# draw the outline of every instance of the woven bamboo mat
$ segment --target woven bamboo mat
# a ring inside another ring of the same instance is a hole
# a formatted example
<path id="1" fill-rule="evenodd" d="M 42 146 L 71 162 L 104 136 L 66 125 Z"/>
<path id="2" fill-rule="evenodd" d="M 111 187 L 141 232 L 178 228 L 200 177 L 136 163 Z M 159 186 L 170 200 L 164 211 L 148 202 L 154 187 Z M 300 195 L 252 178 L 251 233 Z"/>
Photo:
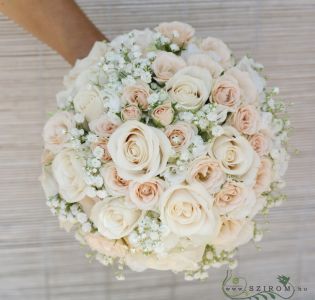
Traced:
<path id="1" fill-rule="evenodd" d="M 225 299 L 220 289 L 226 270 L 212 270 L 210 279 L 204 282 L 185 282 L 181 276 L 165 272 L 148 271 L 143 273 L 127 273 L 125 282 L 116 281 L 111 272 L 95 262 L 89 263 L 84 257 L 84 252 L 72 236 L 59 229 L 55 219 L 46 207 L 42 191 L 37 180 L 40 170 L 39 160 L 41 149 L 41 129 L 49 111 L 55 108 L 55 93 L 61 89 L 61 78 L 70 67 L 52 51 L 4 17 L 0 15 L 0 299 L 56 300 L 143 299 L 157 300 L 168 299 L 179 299 L 218 300 Z M 194 26 L 202 36 L 210 35 L 220 37 L 229 44 L 237 56 L 248 53 L 264 64 L 272 84 L 280 87 L 282 97 L 289 103 L 295 103 L 290 110 L 295 131 L 292 137 L 292 149 L 298 148 L 300 153 L 292 158 L 287 176 L 289 201 L 270 214 L 270 230 L 261 243 L 262 251 L 257 251 L 254 245 L 248 245 L 239 252 L 240 265 L 237 270 L 239 274 L 258 284 L 282 274 L 289 275 L 295 284 L 308 288 L 307 292 L 297 292 L 293 299 L 315 300 L 314 284 L 315 280 L 315 242 L 314 235 L 315 215 L 315 91 L 315 0 L 268 0 L 260 1 L 240 0 L 236 1 L 202 0 L 190 1 L 168 0 L 80 0 L 79 4 L 95 23 L 111 38 L 132 28 L 152 27 L 162 21 L 178 20 L 187 22 Z"/>

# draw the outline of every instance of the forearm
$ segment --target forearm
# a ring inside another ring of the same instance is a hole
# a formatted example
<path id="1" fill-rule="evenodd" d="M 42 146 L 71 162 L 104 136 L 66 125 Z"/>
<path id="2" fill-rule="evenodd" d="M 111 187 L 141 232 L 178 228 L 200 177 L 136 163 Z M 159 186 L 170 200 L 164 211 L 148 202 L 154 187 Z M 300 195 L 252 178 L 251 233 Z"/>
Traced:
<path id="1" fill-rule="evenodd" d="M 95 41 L 106 39 L 104 35 L 100 32 L 78 7 L 74 1 L 70 0 L 0 0 L 0 11 L 16 22 L 42 41 L 55 50 L 71 64 L 73 64 L 79 58 L 86 56 L 91 48 Z"/>

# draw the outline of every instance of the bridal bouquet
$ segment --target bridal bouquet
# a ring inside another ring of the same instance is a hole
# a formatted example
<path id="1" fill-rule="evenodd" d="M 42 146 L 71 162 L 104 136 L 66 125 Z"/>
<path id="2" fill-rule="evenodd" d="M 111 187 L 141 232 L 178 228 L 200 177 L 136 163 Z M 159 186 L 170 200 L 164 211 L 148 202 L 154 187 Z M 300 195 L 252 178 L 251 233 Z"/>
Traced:
<path id="1" fill-rule="evenodd" d="M 205 279 L 209 267 L 219 267 L 226 264 L 233 269 L 236 265 L 235 255 L 237 247 L 252 241 L 260 241 L 264 229 L 253 219 L 258 213 L 267 214 L 269 209 L 280 204 L 285 197 L 278 191 L 284 184 L 282 178 L 287 168 L 288 154 L 286 150 L 287 136 L 290 125 L 286 117 L 284 104 L 277 99 L 278 88 L 267 88 L 265 79 L 261 73 L 263 66 L 246 56 L 237 62 L 225 43 L 214 37 L 201 38 L 194 36 L 194 30 L 190 25 L 177 22 L 159 24 L 154 30 L 132 31 L 116 38 L 110 43 L 96 42 L 89 55 L 76 63 L 64 80 L 65 90 L 57 94 L 58 111 L 47 121 L 43 131 L 44 146 L 41 181 L 52 213 L 57 216 L 62 227 L 74 231 L 77 239 L 89 249 L 88 257 L 95 258 L 105 265 L 116 265 L 118 278 L 122 279 L 124 265 L 136 271 L 142 271 L 148 268 L 178 272 L 184 271 L 187 279 Z"/>

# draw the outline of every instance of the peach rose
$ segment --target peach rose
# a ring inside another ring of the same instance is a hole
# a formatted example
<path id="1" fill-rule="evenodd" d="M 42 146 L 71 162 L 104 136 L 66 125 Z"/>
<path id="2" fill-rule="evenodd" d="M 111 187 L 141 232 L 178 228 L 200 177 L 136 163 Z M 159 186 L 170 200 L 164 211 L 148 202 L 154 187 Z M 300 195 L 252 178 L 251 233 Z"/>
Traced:
<path id="1" fill-rule="evenodd" d="M 227 182 L 217 194 L 216 194 L 214 202 L 216 207 L 218 208 L 219 213 L 233 219 L 243 219 L 249 216 L 256 203 L 256 197 L 254 192 L 252 189 L 248 188 L 243 184 L 239 182 Z"/>
<path id="2" fill-rule="evenodd" d="M 222 40 L 212 37 L 207 37 L 201 41 L 200 46 L 199 44 L 200 49 L 204 51 L 209 53 L 212 57 L 215 60 L 225 67 L 229 67 L 232 65 L 231 52 L 229 48 L 227 46 Z"/>
<path id="3" fill-rule="evenodd" d="M 226 76 L 230 76 L 234 78 L 237 82 L 238 86 L 239 86 L 241 95 L 240 96 L 241 102 L 245 104 L 252 104 L 257 102 L 258 97 L 258 93 L 257 89 L 248 72 L 242 71 L 235 67 L 233 67 L 226 71 L 227 72 L 223 75 Z"/>
<path id="4" fill-rule="evenodd" d="M 210 194 L 217 192 L 225 181 L 226 176 L 221 169 L 219 163 L 215 160 L 207 156 L 201 156 L 203 157 L 196 158 L 191 164 L 188 170 L 186 181 L 190 184 L 194 184 L 199 183 L 203 185 Z"/>
<path id="5" fill-rule="evenodd" d="M 233 77 L 229 75 L 222 75 L 224 76 L 218 78 L 214 85 L 212 89 L 212 101 L 215 103 L 226 106 L 232 108 L 236 108 L 240 103 L 241 97 L 241 93 L 240 88 L 236 79 Z"/>
<path id="6" fill-rule="evenodd" d="M 188 65 L 202 67 L 202 68 L 206 68 L 210 73 L 214 79 L 218 78 L 223 71 L 224 70 L 220 64 L 219 64 L 215 61 L 209 56 L 205 54 L 194 54 L 189 56 L 187 61 Z"/>
<path id="7" fill-rule="evenodd" d="M 266 192 L 270 190 L 270 185 L 272 181 L 273 174 L 272 169 L 272 161 L 267 157 L 263 157 L 261 160 L 256 179 L 256 184 L 255 182 L 254 189 L 255 191 L 258 195 L 264 192 Z"/>
<path id="8" fill-rule="evenodd" d="M 94 120 L 89 123 L 89 127 L 92 132 L 101 137 L 108 138 L 122 123 L 120 119 L 120 118 L 115 115 L 110 115 L 104 114 L 99 117 L 99 118 Z"/>
<path id="9" fill-rule="evenodd" d="M 249 135 L 253 135 L 254 134 L 259 130 L 261 122 L 259 113 L 255 106 L 251 105 L 246 105 L 238 108 L 232 115 L 230 121 L 231 125 L 233 125 L 236 129 L 242 133 Z"/>
<path id="10" fill-rule="evenodd" d="M 180 57 L 170 52 L 160 51 L 157 55 L 155 59 L 152 64 L 152 68 L 155 75 L 155 78 L 157 82 L 163 83 L 169 80 L 177 71 L 186 66 L 186 64 L 184 60 Z"/>
<path id="11" fill-rule="evenodd" d="M 188 66 L 178 71 L 166 84 L 165 88 L 169 93 L 173 101 L 175 102 L 179 109 L 186 110 L 195 110 L 201 107 L 208 99 L 210 94 L 212 83 L 212 78 L 210 73 L 207 69 L 195 66 Z"/>
<path id="12" fill-rule="evenodd" d="M 162 131 L 134 120 L 123 123 L 112 135 L 109 140 L 108 147 L 109 152 L 113 160 L 116 165 L 119 176 L 127 180 L 135 180 L 143 182 L 163 172 L 166 166 L 172 150 L 171 147 L 170 142 Z"/>
<path id="13" fill-rule="evenodd" d="M 271 134 L 269 134 L 266 130 L 262 130 L 259 132 L 254 134 L 249 137 L 249 141 L 254 150 L 261 156 L 267 155 L 269 152 L 271 148 Z"/>
<path id="14" fill-rule="evenodd" d="M 54 153 L 59 152 L 63 148 L 67 146 L 69 142 L 71 137 L 70 130 L 75 128 L 75 124 L 72 113 L 67 112 L 58 112 L 50 118 L 46 123 L 43 130 L 43 137 L 45 144 L 45 148 L 49 150 Z"/>
<path id="15" fill-rule="evenodd" d="M 149 210 L 153 208 L 157 204 L 165 186 L 165 183 L 161 179 L 157 178 L 152 179 L 145 182 L 141 183 L 134 181 L 130 183 L 129 188 L 129 195 L 130 199 L 139 209 L 144 210 Z"/>
<path id="16" fill-rule="evenodd" d="M 174 116 L 175 113 L 173 108 L 171 102 L 167 102 L 158 106 L 152 111 L 151 116 L 153 120 L 154 123 L 158 126 L 166 126 L 172 123 Z"/>
<path id="17" fill-rule="evenodd" d="M 124 107 L 121 112 L 121 117 L 123 121 L 132 120 L 140 120 L 142 115 L 141 111 L 138 106 L 133 105 L 129 105 L 125 107 Z"/>
<path id="18" fill-rule="evenodd" d="M 124 243 L 122 239 L 114 240 L 108 239 L 98 233 L 90 233 L 86 235 L 85 234 L 84 238 L 87 244 L 92 250 L 100 253 L 107 256 L 116 257 L 123 257 L 126 255 L 128 248 L 126 244 Z"/>
<path id="19" fill-rule="evenodd" d="M 113 163 L 109 163 L 107 164 L 101 168 L 100 172 L 104 180 L 104 184 L 107 192 L 111 195 L 116 196 L 123 195 L 127 195 L 128 193 L 128 188 L 130 181 L 126 180 L 122 178 L 118 175 L 117 170 L 114 164 Z"/>
<path id="20" fill-rule="evenodd" d="M 215 238 L 218 232 L 218 215 L 216 209 L 213 208 L 213 200 L 210 194 L 200 185 L 175 185 L 166 190 L 163 194 L 160 200 L 160 210 L 161 214 L 160 217 L 163 224 L 167 225 L 172 232 L 177 235 L 182 237 L 186 237 L 193 240 L 203 242 L 209 242 Z"/>
<path id="21" fill-rule="evenodd" d="M 247 243 L 253 238 L 254 232 L 254 222 L 246 220 L 234 220 L 222 217 L 221 220 L 221 226 L 220 231 L 217 237 L 213 243 L 216 249 L 220 250 L 231 251 L 237 247 Z"/>
<path id="22" fill-rule="evenodd" d="M 135 105 L 140 107 L 141 109 L 146 110 L 148 107 L 148 98 L 150 95 L 150 89 L 149 85 L 143 82 L 140 81 L 133 85 L 126 86 L 123 91 L 122 98 L 123 102 L 126 102 L 131 105 Z"/>
<path id="23" fill-rule="evenodd" d="M 230 126 L 224 126 L 224 134 L 220 136 L 215 138 L 213 142 L 209 146 L 209 155 L 214 158 L 218 161 L 223 171 L 227 174 L 237 176 L 249 185 L 253 184 L 255 180 L 259 164 L 259 157 L 253 149 L 247 140 L 234 128 Z"/>
<path id="24" fill-rule="evenodd" d="M 179 46 L 181 47 L 188 43 L 192 38 L 195 32 L 194 28 L 192 27 L 188 24 L 180 22 L 174 21 L 176 22 L 162 23 L 160 24 L 154 29 L 171 40 L 171 42 L 175 43 Z"/>
<path id="25" fill-rule="evenodd" d="M 170 125 L 165 128 L 165 134 L 169 140 L 172 147 L 176 152 L 178 152 L 182 150 L 187 148 L 190 144 L 192 140 L 192 139 L 196 133 L 197 129 L 188 123 L 179 121 L 174 124 Z"/>
<path id="26" fill-rule="evenodd" d="M 108 139 L 106 138 L 98 138 L 91 146 L 92 151 L 94 151 L 96 147 L 101 147 L 99 148 L 103 149 L 103 156 L 102 154 L 101 161 L 103 162 L 107 162 L 111 160 L 111 158 L 110 154 L 108 150 Z"/>
<path id="27" fill-rule="evenodd" d="M 92 209 L 91 214 L 91 219 L 101 235 L 109 239 L 119 239 L 126 236 L 136 227 L 143 216 L 143 213 L 139 210 L 131 207 L 127 205 L 126 201 L 121 197 L 112 197 L 103 200 L 96 203 Z"/>

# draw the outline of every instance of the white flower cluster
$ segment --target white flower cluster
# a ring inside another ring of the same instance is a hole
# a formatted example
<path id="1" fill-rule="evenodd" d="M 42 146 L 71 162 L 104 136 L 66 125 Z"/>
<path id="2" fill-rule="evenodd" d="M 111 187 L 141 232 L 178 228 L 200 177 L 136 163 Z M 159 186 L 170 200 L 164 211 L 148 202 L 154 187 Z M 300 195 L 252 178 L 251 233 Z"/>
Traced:
<path id="1" fill-rule="evenodd" d="M 264 230 L 256 224 L 255 217 L 258 213 L 267 214 L 270 208 L 280 205 L 286 197 L 279 191 L 284 185 L 283 176 L 286 170 L 289 158 L 287 146 L 290 123 L 286 115 L 285 104 L 278 100 L 279 88 L 269 89 L 262 74 L 263 66 L 246 56 L 236 62 L 231 51 L 223 41 L 213 37 L 195 38 L 195 31 L 190 25 L 179 22 L 160 23 L 154 30 L 136 30 L 116 38 L 110 43 L 96 42 L 89 55 L 76 63 L 64 80 L 65 90 L 57 94 L 58 111 L 48 119 L 43 131 L 44 146 L 41 181 L 49 206 L 65 229 L 75 228 L 77 238 L 91 249 L 95 258 L 105 265 L 118 265 L 118 278 L 123 279 L 122 271 L 125 265 L 136 271 L 151 269 L 186 272 L 187 279 L 206 279 L 208 269 L 226 264 L 233 269 L 237 264 L 233 257 L 238 247 L 251 241 L 260 241 Z"/>
<path id="2" fill-rule="evenodd" d="M 169 230 L 166 226 L 161 223 L 156 215 L 152 213 L 146 215 L 139 223 L 133 232 L 129 236 L 129 240 L 131 244 L 135 246 L 134 252 L 136 248 L 140 248 L 144 254 L 148 255 L 154 253 L 158 255 L 164 255 L 166 250 L 163 242 L 163 238 L 169 234 Z"/>
<path id="3" fill-rule="evenodd" d="M 58 216 L 60 223 L 65 229 L 77 224 L 84 233 L 90 233 L 93 229 L 93 224 L 88 218 L 88 217 L 81 208 L 79 204 L 75 203 L 69 203 L 62 199 L 58 194 L 49 198 L 46 203 L 50 210 L 53 215 Z"/>

